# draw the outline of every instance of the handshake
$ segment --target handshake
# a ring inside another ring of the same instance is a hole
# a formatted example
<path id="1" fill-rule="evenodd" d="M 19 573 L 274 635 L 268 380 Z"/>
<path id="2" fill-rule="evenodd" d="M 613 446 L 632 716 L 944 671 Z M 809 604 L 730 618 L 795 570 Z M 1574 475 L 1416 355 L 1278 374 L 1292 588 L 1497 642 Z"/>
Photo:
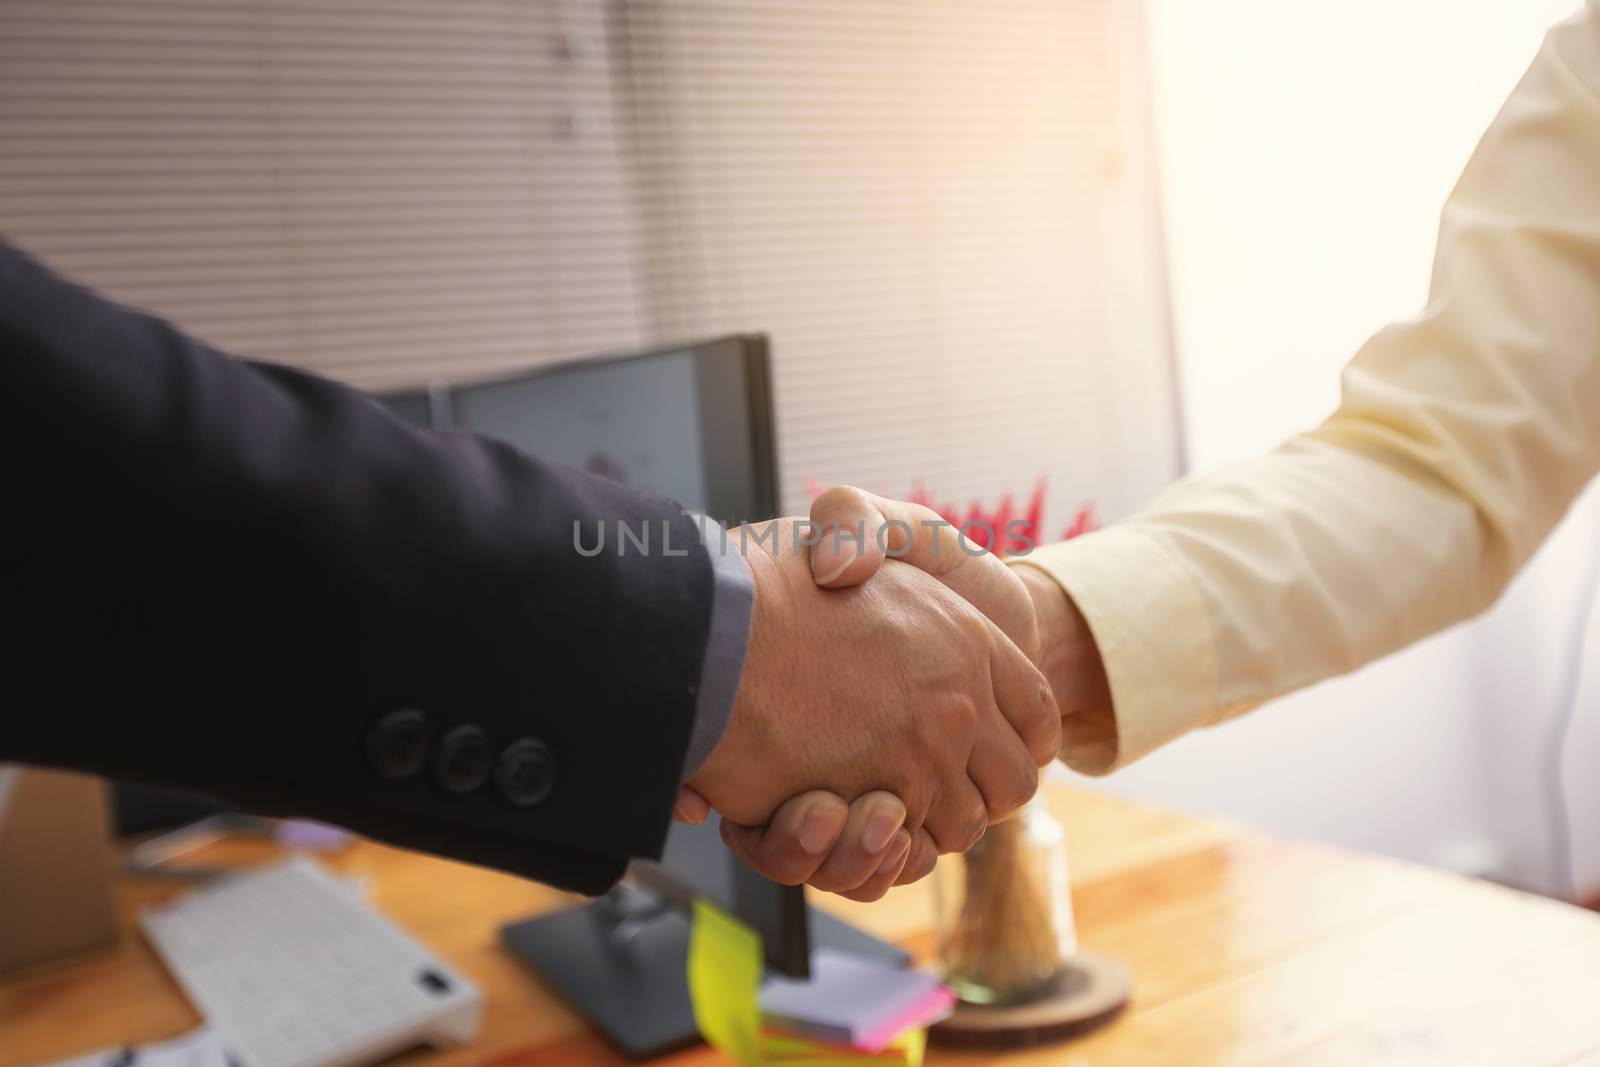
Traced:
<path id="1" fill-rule="evenodd" d="M 890 888 L 928 875 L 939 853 L 964 851 L 1033 796 L 1041 769 L 1058 755 L 1062 715 L 1109 711 L 1106 679 L 1086 624 L 1055 581 L 1029 568 L 1012 569 L 975 547 L 929 509 L 840 486 L 815 499 L 809 521 L 782 519 L 748 528 L 741 544 L 756 586 L 750 636 L 733 708 L 721 740 L 679 794 L 674 817 L 700 823 L 716 808 L 727 846 L 767 878 L 789 884 L 805 883 L 859 900 L 876 900 Z"/>

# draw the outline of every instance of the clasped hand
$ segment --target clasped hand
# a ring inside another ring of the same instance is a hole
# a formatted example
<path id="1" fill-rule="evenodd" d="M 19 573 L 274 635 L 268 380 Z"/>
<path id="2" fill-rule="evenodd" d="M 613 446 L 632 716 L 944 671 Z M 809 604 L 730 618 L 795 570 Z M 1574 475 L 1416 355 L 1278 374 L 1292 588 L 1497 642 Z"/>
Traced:
<path id="1" fill-rule="evenodd" d="M 815 500 L 809 530 L 825 531 L 814 548 L 797 550 L 796 520 L 782 519 L 730 536 L 730 551 L 742 547 L 756 584 L 751 635 L 732 714 L 717 747 L 679 795 L 676 817 L 696 823 L 717 809 L 728 846 L 768 878 L 874 901 L 892 886 L 929 874 L 939 853 L 970 849 L 990 824 L 1015 812 L 1037 790 L 1038 770 L 1057 756 L 1061 730 L 1058 702 L 1036 661 L 1042 650 L 1035 591 L 994 556 L 976 550 L 930 510 L 841 487 Z"/>

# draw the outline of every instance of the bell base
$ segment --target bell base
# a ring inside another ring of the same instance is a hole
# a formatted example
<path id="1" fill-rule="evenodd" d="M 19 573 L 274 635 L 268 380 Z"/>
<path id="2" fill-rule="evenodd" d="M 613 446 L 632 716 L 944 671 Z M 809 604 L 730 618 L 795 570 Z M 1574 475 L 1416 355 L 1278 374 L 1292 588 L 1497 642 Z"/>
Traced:
<path id="1" fill-rule="evenodd" d="M 1132 985 L 1130 972 L 1118 958 L 1082 950 L 1066 963 L 1057 978 L 1036 997 L 1023 1004 L 985 1005 L 958 1002 L 951 1016 L 929 1028 L 929 1038 L 943 1046 L 1017 1050 L 1079 1037 L 1112 1022 L 1130 1002 Z"/>

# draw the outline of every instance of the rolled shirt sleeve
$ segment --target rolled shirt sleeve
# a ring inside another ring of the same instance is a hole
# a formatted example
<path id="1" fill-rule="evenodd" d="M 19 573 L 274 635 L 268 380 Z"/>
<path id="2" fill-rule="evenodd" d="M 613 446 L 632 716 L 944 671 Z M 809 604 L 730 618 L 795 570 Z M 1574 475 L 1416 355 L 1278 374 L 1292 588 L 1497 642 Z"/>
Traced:
<path id="1" fill-rule="evenodd" d="M 1067 717 L 1061 757 L 1089 774 L 1113 770 L 1194 727 L 1222 721 L 1278 696 L 1366 663 L 1486 609 L 1544 539 L 1600 465 L 1600 57 L 1600 18 L 1590 6 L 1550 32 L 1530 69 L 1484 136 L 1444 209 L 1428 303 L 1419 318 L 1384 329 L 1360 350 L 1342 376 L 1342 403 L 1325 423 L 1261 458 L 1181 484 L 1134 518 L 1092 535 L 1038 550 L 1021 562 L 1050 574 L 1077 604 L 1099 644 L 1114 702 L 1110 713 Z"/>

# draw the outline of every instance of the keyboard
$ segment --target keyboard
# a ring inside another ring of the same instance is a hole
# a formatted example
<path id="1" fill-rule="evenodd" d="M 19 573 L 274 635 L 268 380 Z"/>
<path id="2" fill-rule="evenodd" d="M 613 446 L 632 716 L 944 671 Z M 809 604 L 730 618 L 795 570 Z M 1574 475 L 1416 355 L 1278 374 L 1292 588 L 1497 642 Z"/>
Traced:
<path id="1" fill-rule="evenodd" d="M 146 910 L 140 923 L 154 947 L 240 1067 L 355 1067 L 421 1044 L 441 1046 L 472 1041 L 481 1026 L 482 997 L 472 984 L 363 901 L 357 885 L 335 877 L 310 859 L 298 858 L 209 882 L 169 904 Z"/>

